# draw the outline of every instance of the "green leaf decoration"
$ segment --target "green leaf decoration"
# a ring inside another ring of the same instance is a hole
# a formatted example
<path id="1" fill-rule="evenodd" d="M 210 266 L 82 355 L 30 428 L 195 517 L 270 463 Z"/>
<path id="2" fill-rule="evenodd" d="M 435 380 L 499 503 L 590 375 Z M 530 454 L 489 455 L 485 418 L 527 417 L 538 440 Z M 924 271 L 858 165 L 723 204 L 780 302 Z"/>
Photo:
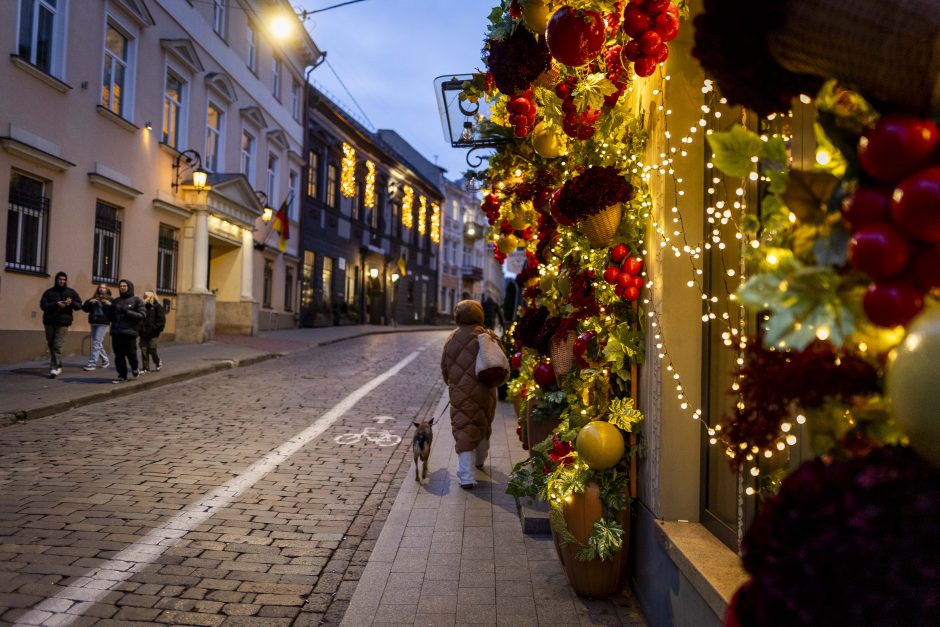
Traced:
<path id="1" fill-rule="evenodd" d="M 706 138 L 714 154 L 712 160 L 714 166 L 729 176 L 742 178 L 747 176 L 753 169 L 752 157 L 759 156 L 764 149 L 764 145 L 759 136 L 745 129 L 741 125 L 736 125 L 729 131 L 725 132 L 713 133 Z"/>
<path id="2" fill-rule="evenodd" d="M 813 244 L 813 249 L 815 260 L 818 265 L 826 265 L 836 267 L 842 266 L 847 263 L 848 252 L 851 239 L 851 235 L 842 223 L 836 223 L 832 227 L 828 236 L 817 239 Z"/>
<path id="3" fill-rule="evenodd" d="M 796 170 L 791 172 L 785 189 L 782 193 L 782 198 L 788 209 L 794 213 L 800 222 L 820 222 L 825 214 L 828 202 L 838 184 L 838 179 L 828 173 L 808 172 Z"/>
<path id="4" fill-rule="evenodd" d="M 583 111 L 589 108 L 594 109 L 601 109 L 604 104 L 604 97 L 612 94 L 616 92 L 618 88 L 602 73 L 598 73 L 589 75 L 579 82 L 577 87 L 572 93 L 572 97 L 579 111 Z"/>
<path id="5" fill-rule="evenodd" d="M 609 404 L 607 421 L 626 432 L 632 432 L 635 426 L 644 419 L 643 413 L 635 407 L 635 399 L 629 398 L 623 399 L 615 399 Z"/>
<path id="6" fill-rule="evenodd" d="M 615 521 L 608 521 L 603 518 L 594 522 L 591 536 L 588 539 L 588 544 L 602 561 L 610 559 L 614 554 L 622 549 L 622 543 L 623 529 L 619 523 Z"/>
<path id="7" fill-rule="evenodd" d="M 763 160 L 762 166 L 767 170 L 782 172 L 786 172 L 788 168 L 788 156 L 786 143 L 783 138 L 779 136 L 769 137 L 767 142 L 763 142 L 758 156 Z"/>

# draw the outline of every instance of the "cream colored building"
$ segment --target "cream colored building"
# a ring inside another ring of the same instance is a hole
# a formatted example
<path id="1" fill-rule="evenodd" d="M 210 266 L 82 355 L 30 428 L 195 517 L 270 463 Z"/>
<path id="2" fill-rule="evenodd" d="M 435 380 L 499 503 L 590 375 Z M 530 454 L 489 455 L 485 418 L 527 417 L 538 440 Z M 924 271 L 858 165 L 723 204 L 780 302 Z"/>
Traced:
<path id="1" fill-rule="evenodd" d="M 302 123 L 305 71 L 324 56 L 302 27 L 287 0 L 26 0 L 0 2 L 0 41 L 10 51 L 9 62 L 0 64 L 0 82 L 6 89 L 0 105 L 0 186 L 9 192 L 7 219 L 0 220 L 6 258 L 0 281 L 0 362 L 39 358 L 46 352 L 38 300 L 59 269 L 68 272 L 71 286 L 87 299 L 100 281 L 115 287 L 121 277 L 134 281 L 138 294 L 154 289 L 169 308 L 167 333 L 178 340 L 203 342 L 217 333 L 251 334 L 260 329 L 294 326 L 298 300 L 299 201 L 304 164 Z M 282 254 L 268 218 L 290 197 L 290 237 Z M 88 353 L 87 317 L 78 311 L 66 344 L 66 354 Z M 270 34 L 270 20 L 277 15 L 287 19 L 294 33 L 278 41 Z M 198 165 L 208 172 L 208 187 L 195 189 L 192 173 Z"/>

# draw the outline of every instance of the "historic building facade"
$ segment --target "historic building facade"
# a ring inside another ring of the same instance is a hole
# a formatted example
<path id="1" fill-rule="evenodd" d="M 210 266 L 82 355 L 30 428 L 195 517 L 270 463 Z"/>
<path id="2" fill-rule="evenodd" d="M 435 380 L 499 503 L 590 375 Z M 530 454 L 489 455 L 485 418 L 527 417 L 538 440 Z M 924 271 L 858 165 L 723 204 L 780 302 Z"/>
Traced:
<path id="1" fill-rule="evenodd" d="M 195 3 L 184 0 L 108 0 L 100 2 L 25 0 L 0 3 L 0 37 L 12 54 L 0 70 L 0 81 L 10 89 L 0 105 L 0 185 L 8 190 L 8 211 L 0 226 L 6 246 L 0 285 L 0 360 L 8 362 L 40 357 L 45 352 L 38 301 L 57 270 L 68 271 L 71 285 L 86 299 L 100 282 L 115 287 L 121 277 L 135 282 L 138 292 L 156 290 L 168 309 L 167 334 L 181 341 L 203 341 L 218 333 L 246 333 L 293 324 L 299 298 L 299 199 L 304 163 L 301 125 L 305 68 L 314 66 L 323 54 L 306 34 L 287 1 L 239 0 Z M 86 316 L 78 315 L 67 340 L 66 353 L 88 351 Z M 280 41 L 268 35 L 268 22 L 275 12 L 295 21 L 294 36 Z M 290 232 L 282 251 L 271 218 L 285 204 Z"/>
<path id="2" fill-rule="evenodd" d="M 341 324 L 411 324 L 435 321 L 437 304 L 437 274 L 443 202 L 441 169 L 432 165 L 392 130 L 370 131 L 319 90 L 308 85 L 305 185 L 303 196 L 303 229 L 301 324 L 308 327 Z"/>

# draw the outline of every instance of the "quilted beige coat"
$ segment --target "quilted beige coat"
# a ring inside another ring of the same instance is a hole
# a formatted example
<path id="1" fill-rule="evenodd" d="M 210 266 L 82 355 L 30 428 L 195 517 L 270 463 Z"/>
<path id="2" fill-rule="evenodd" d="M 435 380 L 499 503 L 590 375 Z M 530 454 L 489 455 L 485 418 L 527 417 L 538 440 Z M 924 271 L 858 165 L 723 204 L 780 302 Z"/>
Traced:
<path id="1" fill-rule="evenodd" d="M 458 303 L 454 313 L 458 328 L 449 336 L 442 354 L 441 367 L 444 380 L 449 389 L 451 424 L 457 453 L 473 451 L 481 441 L 490 437 L 497 399 L 497 390 L 478 383 L 475 374 L 475 367 L 478 348 L 477 335 L 487 332 L 482 325 L 484 317 L 482 306 L 476 301 L 466 300 Z"/>

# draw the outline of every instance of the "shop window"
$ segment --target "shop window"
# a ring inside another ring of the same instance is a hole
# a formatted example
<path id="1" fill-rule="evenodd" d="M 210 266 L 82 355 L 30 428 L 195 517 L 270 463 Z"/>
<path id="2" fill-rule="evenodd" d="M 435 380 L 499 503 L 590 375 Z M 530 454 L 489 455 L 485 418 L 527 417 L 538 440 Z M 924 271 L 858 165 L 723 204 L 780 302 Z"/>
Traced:
<path id="1" fill-rule="evenodd" d="M 93 259 L 92 277 L 95 283 L 106 283 L 113 284 L 118 282 L 121 231 L 120 210 L 119 208 L 99 200 L 96 204 L 96 212 L 94 232 Z"/>
<path id="2" fill-rule="evenodd" d="M 330 257 L 324 257 L 321 280 L 321 286 L 323 299 L 323 303 L 328 305 L 332 303 L 333 297 L 333 277 L 334 259 Z"/>
<path id="3" fill-rule="evenodd" d="M 308 250 L 304 252 L 304 257 L 302 269 L 301 311 L 306 312 L 314 305 L 314 276 L 316 257 L 316 252 Z"/>
<path id="4" fill-rule="evenodd" d="M 6 257 L 5 266 L 7 270 L 41 273 L 46 273 L 47 233 L 48 229 L 50 200 L 46 195 L 46 184 L 40 180 L 13 170 L 11 174 L 8 201 L 8 216 L 6 236 Z"/>
<path id="5" fill-rule="evenodd" d="M 160 223 L 159 230 L 157 253 L 157 277 L 156 288 L 158 293 L 176 293 L 176 284 L 178 253 L 178 229 Z"/>

